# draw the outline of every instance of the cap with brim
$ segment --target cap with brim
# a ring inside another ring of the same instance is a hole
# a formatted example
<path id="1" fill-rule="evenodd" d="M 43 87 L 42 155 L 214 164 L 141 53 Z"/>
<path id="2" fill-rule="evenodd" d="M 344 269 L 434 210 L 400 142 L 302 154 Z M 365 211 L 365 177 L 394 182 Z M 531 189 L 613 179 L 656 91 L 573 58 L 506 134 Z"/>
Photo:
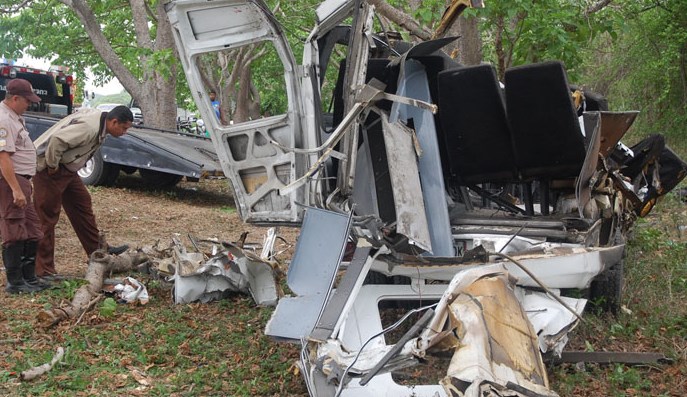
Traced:
<path id="1" fill-rule="evenodd" d="M 41 101 L 40 97 L 35 94 L 32 87 L 30 82 L 26 80 L 22 79 L 12 79 L 7 85 L 7 94 L 12 95 L 18 95 L 24 97 L 32 102 L 39 102 Z"/>

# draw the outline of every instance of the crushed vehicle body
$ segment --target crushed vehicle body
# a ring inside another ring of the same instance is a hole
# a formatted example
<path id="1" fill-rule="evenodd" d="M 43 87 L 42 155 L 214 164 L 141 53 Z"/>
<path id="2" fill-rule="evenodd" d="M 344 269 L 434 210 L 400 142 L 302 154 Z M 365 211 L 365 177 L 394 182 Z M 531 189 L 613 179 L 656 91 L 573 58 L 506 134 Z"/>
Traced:
<path id="1" fill-rule="evenodd" d="M 277 283 L 278 264 L 274 259 L 273 246 L 278 236 L 275 228 L 270 228 L 267 232 L 260 254 L 244 246 L 245 236 L 249 233 L 245 231 L 240 241 L 235 243 L 204 239 L 198 240 L 189 235 L 189 238 L 196 252 L 189 252 L 178 236 L 172 236 L 169 246 L 157 241 L 154 245 L 143 247 L 140 249 L 148 259 L 138 269 L 155 277 L 172 283 L 174 304 L 183 304 L 199 301 L 203 303 L 221 299 L 232 293 L 242 293 L 251 296 L 256 304 L 263 306 L 275 306 L 281 293 Z"/>
<path id="2" fill-rule="evenodd" d="M 176 0 L 167 6 L 181 60 L 194 96 L 232 187 L 241 218 L 247 222 L 266 225 L 301 224 L 301 231 L 287 275 L 287 284 L 295 296 L 281 298 L 264 332 L 276 339 L 302 344 L 301 372 L 312 396 L 553 396 L 542 361 L 542 354 L 560 354 L 589 299 L 609 310 L 618 310 L 621 297 L 625 237 L 636 219 L 647 214 L 660 198 L 685 178 L 687 165 L 667 147 L 660 136 L 652 136 L 630 149 L 619 142 L 639 113 L 610 111 L 604 98 L 569 85 L 563 63 L 547 62 L 510 68 L 500 83 L 492 65 L 461 66 L 440 50 L 455 38 L 444 38 L 413 45 L 373 33 L 374 8 L 364 1 L 326 0 L 317 9 L 317 23 L 305 43 L 302 65 L 298 65 L 276 19 L 261 0 Z M 249 47 L 269 51 L 283 64 L 283 91 L 288 100 L 282 111 L 240 123 L 224 124 L 213 116 L 201 67 L 207 54 L 228 55 Z M 440 375 L 429 380 L 401 374 L 404 369 L 424 364 L 433 356 L 448 358 Z M 587 292 L 586 298 L 566 296 L 570 290 Z M 336 59 L 335 47 L 344 46 L 345 59 Z M 481 6 L 481 1 L 470 1 L 463 6 Z"/>

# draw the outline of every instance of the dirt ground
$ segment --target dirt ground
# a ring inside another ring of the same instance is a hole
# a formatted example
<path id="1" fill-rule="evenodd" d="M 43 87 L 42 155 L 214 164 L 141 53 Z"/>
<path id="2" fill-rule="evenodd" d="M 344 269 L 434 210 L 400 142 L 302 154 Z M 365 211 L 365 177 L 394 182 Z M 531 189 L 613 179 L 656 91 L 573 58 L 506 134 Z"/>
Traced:
<path id="1" fill-rule="evenodd" d="M 94 209 L 99 226 L 111 245 L 128 244 L 133 248 L 153 244 L 157 241 L 167 242 L 176 234 L 188 245 L 188 234 L 197 239 L 213 238 L 223 241 L 236 241 L 244 231 L 249 231 L 247 242 L 261 244 L 266 229 L 247 225 L 241 221 L 235 209 L 227 180 L 209 180 L 198 183 L 182 182 L 174 189 L 158 193 L 147 189 L 139 177 L 122 175 L 115 188 L 97 187 L 91 189 Z M 627 382 L 628 372 L 616 372 L 611 368 L 588 371 L 583 377 L 571 366 L 554 370 L 552 383 L 562 396 L 579 396 L 610 395 L 608 387 L 618 382 L 621 374 Z M 58 272 L 66 276 L 82 278 L 86 272 L 87 258 L 67 218 L 63 215 L 56 231 L 56 264 Z M 621 342 L 605 334 L 604 328 L 600 324 L 598 328 L 587 327 L 573 335 L 569 347 L 574 350 L 585 350 L 585 344 L 590 342 L 614 351 L 635 351 L 644 349 L 638 349 L 636 336 Z M 687 374 L 683 365 L 677 364 L 660 370 L 647 370 L 637 374 L 651 385 L 664 384 L 664 393 L 651 394 L 677 396 L 674 391 L 682 389 Z M 298 229 L 281 227 L 278 233 L 290 243 L 295 245 Z M 620 384 L 615 387 L 623 391 L 611 395 L 647 395 L 644 391 L 626 392 L 634 389 L 631 383 L 627 385 Z M 288 380 L 292 393 L 303 388 L 301 377 L 295 376 Z M 3 303 L 11 306 L 15 298 L 3 294 Z M 565 391 L 561 389 L 566 380 L 577 385 Z M 292 354 L 293 358 L 297 358 L 297 351 L 294 347 Z M 0 279 L 4 286 L 4 271 Z M 657 350 L 652 346 L 648 346 L 647 350 Z"/>
<path id="2" fill-rule="evenodd" d="M 109 245 L 129 244 L 131 248 L 152 244 L 159 240 L 166 243 L 174 234 L 179 234 L 185 244 L 190 243 L 187 238 L 189 234 L 198 239 L 214 238 L 223 241 L 236 241 L 245 230 L 249 232 L 247 242 L 261 243 L 266 229 L 245 224 L 240 219 L 235 209 L 231 193 L 226 180 L 205 180 L 199 183 L 189 182 L 182 182 L 172 190 L 161 192 L 150 191 L 137 176 L 122 175 L 114 188 L 97 187 L 91 188 L 94 212 L 101 232 L 105 233 Z M 56 267 L 59 273 L 69 276 L 83 277 L 88 259 L 64 213 L 56 229 Z M 280 233 L 295 242 L 296 229 L 282 228 Z"/>

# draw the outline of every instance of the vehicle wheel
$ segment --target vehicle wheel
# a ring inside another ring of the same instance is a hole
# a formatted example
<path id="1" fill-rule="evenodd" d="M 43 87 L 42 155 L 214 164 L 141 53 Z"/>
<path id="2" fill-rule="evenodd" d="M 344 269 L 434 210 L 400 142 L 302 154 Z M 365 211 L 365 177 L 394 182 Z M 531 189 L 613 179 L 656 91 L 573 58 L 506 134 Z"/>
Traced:
<path id="1" fill-rule="evenodd" d="M 597 276 L 592 282 L 589 291 L 589 304 L 592 310 L 598 312 L 609 312 L 616 315 L 619 312 L 622 302 L 624 279 L 624 264 L 622 260 Z"/>
<path id="2" fill-rule="evenodd" d="M 98 150 L 77 173 L 82 180 L 84 184 L 97 186 L 101 185 L 106 186 L 110 186 L 114 184 L 119 174 L 120 166 L 104 162 L 101 152 Z"/>
<path id="3" fill-rule="evenodd" d="M 158 171 L 151 170 L 145 169 L 139 169 L 139 173 L 145 182 L 147 186 L 156 189 L 161 189 L 170 188 L 174 186 L 182 179 L 182 175 L 171 174 Z"/>

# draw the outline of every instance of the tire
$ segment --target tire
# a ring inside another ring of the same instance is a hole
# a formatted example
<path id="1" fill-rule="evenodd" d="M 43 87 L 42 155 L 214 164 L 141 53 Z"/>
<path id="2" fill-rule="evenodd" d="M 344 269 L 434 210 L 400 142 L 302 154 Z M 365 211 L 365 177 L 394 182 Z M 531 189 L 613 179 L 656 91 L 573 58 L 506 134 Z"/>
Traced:
<path id="1" fill-rule="evenodd" d="M 94 153 L 94 154 L 81 169 L 77 172 L 84 184 L 96 186 L 110 186 L 114 184 L 119 174 L 120 166 L 104 162 L 100 149 Z"/>
<path id="2" fill-rule="evenodd" d="M 174 187 L 183 177 L 180 175 L 173 174 L 157 171 L 145 169 L 139 169 L 139 173 L 147 186 L 153 189 L 164 189 Z"/>
<path id="3" fill-rule="evenodd" d="M 593 280 L 589 289 L 589 303 L 592 311 L 599 312 L 608 312 L 616 315 L 620 310 L 622 303 L 624 280 L 624 263 L 621 259 L 621 261 L 600 274 Z"/>

